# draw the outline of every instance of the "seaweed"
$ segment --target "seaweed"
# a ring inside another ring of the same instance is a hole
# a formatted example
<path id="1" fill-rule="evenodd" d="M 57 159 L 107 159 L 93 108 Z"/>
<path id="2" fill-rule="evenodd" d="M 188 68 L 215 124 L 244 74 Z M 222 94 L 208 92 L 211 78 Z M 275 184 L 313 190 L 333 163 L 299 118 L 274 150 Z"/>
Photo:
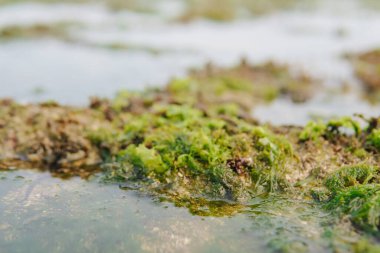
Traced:
<path id="1" fill-rule="evenodd" d="M 336 171 L 329 176 L 325 181 L 325 186 L 332 192 L 338 192 L 338 191 L 348 187 L 363 184 L 368 184 L 371 180 L 375 178 L 379 172 L 379 168 L 373 166 L 363 165 L 355 165 L 344 167 Z"/>
<path id="2" fill-rule="evenodd" d="M 201 195 L 235 200 L 239 199 L 245 195 L 248 189 L 252 190 L 256 189 L 264 190 L 269 192 L 279 190 L 284 179 L 284 165 L 287 159 L 291 159 L 291 144 L 261 127 L 250 126 L 246 129 L 240 130 L 229 122 L 222 119 L 206 116 L 199 110 L 186 106 L 171 105 L 157 107 L 147 116 L 136 121 L 132 120 L 132 124 L 127 124 L 124 129 L 125 136 L 119 139 L 123 142 L 132 143 L 139 135 L 141 139 L 138 145 L 133 144 L 118 153 L 119 160 L 123 163 L 122 168 L 129 168 L 132 172 L 131 179 L 143 176 L 165 184 L 187 180 L 196 181 L 204 185 L 212 185 L 212 187 L 203 186 L 204 190 L 196 189 Z M 186 186 L 191 191 L 192 185 L 187 185 L 182 182 L 181 187 Z M 124 175 L 116 175 L 117 178 L 129 178 Z M 119 170 L 120 173 L 125 173 L 125 170 Z"/>
<path id="3" fill-rule="evenodd" d="M 334 139 L 337 135 L 348 134 L 354 134 L 357 138 L 361 134 L 362 128 L 359 122 L 350 117 L 342 117 L 340 118 L 332 119 L 325 123 L 321 121 L 316 122 L 312 121 L 308 122 L 308 123 L 301 132 L 299 136 L 300 141 L 305 141 L 310 140 L 315 141 L 321 137 L 328 139 Z"/>
<path id="4" fill-rule="evenodd" d="M 354 166 L 343 167 L 326 178 L 324 184 L 329 191 L 330 196 L 325 205 L 326 208 L 335 212 L 341 215 L 347 215 L 354 225 L 358 226 L 361 229 L 377 233 L 380 226 L 380 195 L 379 172 L 379 168 L 377 167 L 364 165 L 356 165 Z"/>
<path id="5" fill-rule="evenodd" d="M 374 148 L 375 150 L 380 151 L 380 129 L 376 129 L 372 131 L 370 135 L 367 136 L 366 141 L 367 145 Z"/>
<path id="6" fill-rule="evenodd" d="M 319 138 L 324 135 L 327 129 L 327 125 L 322 122 L 309 121 L 307 124 L 303 129 L 299 136 L 300 141 L 305 141 L 310 140 L 315 141 Z"/>
<path id="7" fill-rule="evenodd" d="M 366 184 L 364 185 L 360 185 L 348 187 L 341 190 L 327 203 L 327 208 L 336 212 L 349 216 L 350 220 L 356 225 L 365 230 L 373 232 L 378 232 L 380 227 L 380 184 Z"/>
<path id="8" fill-rule="evenodd" d="M 292 98 L 301 103 L 314 88 L 313 81 L 306 76 L 293 76 L 288 72 L 288 68 L 271 63 L 251 66 L 245 60 L 233 68 L 219 68 L 209 64 L 202 70 L 193 70 L 187 78 L 171 80 L 166 87 L 136 92 L 120 91 L 114 99 L 92 98 L 88 108 L 77 108 L 61 106 L 55 102 L 21 105 L 9 100 L 0 100 L 0 170 L 6 170 L 25 167 L 37 167 L 49 170 L 53 174 L 63 177 L 76 176 L 88 177 L 101 170 L 104 182 L 116 184 L 122 189 L 138 190 L 189 209 L 191 213 L 203 216 L 230 216 L 245 210 L 255 198 L 283 197 L 291 202 L 296 200 L 309 201 L 314 198 L 316 207 L 332 212 L 339 222 L 348 216 L 356 229 L 377 235 L 378 226 L 379 176 L 378 118 L 359 121 L 359 117 L 345 117 L 324 122 L 312 122 L 304 127 L 260 125 L 249 113 L 255 105 L 268 102 L 268 93 Z M 287 250 L 286 242 L 274 240 L 272 247 L 280 250 Z M 297 241 L 291 248 L 304 248 Z M 303 86 L 303 90 L 298 90 L 297 85 Z"/>

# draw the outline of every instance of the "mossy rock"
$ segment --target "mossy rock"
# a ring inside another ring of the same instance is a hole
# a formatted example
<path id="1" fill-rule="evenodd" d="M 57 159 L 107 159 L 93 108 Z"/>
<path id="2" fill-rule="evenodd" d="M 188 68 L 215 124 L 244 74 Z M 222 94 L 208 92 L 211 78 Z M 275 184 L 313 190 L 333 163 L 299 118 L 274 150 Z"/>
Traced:
<path id="1" fill-rule="evenodd" d="M 380 184 L 368 184 L 364 185 L 358 185 L 345 188 L 337 192 L 327 205 L 327 208 L 334 211 L 348 216 L 353 223 L 363 229 L 373 232 L 378 233 L 380 228 Z"/>
<path id="2" fill-rule="evenodd" d="M 118 155 L 122 170 L 113 174 L 117 178 L 125 178 L 133 180 L 142 176 L 164 184 L 182 181 L 181 185 L 191 189 L 195 181 L 202 182 L 204 190 L 201 194 L 206 195 L 210 194 L 214 197 L 236 200 L 246 195 L 250 191 L 254 192 L 263 191 L 268 192 L 280 190 L 285 186 L 285 164 L 288 159 L 292 159 L 292 145 L 284 139 L 272 133 L 267 129 L 246 124 L 237 119 L 225 120 L 204 115 L 202 111 L 186 106 L 171 105 L 166 107 L 157 107 L 143 123 L 127 125 L 120 140 L 126 143 L 132 143 L 139 136 L 139 143 L 130 145 L 125 150 L 121 150 Z M 125 176 L 125 168 L 129 168 L 130 176 Z M 190 184 L 183 183 L 187 180 Z"/>
<path id="3" fill-rule="evenodd" d="M 335 172 L 326 179 L 325 185 L 330 191 L 335 192 L 339 191 L 343 189 L 351 186 L 367 184 L 377 177 L 379 173 L 379 168 L 371 166 L 365 165 L 356 165 L 344 167 Z"/>

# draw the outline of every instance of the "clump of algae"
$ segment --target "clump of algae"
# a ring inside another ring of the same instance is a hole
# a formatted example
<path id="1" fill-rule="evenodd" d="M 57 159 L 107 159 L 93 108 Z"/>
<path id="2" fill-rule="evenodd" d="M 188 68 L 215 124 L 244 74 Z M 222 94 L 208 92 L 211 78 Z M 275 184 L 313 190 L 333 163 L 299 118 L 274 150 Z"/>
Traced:
<path id="1" fill-rule="evenodd" d="M 1 141 L 0 148 L 0 168 L 6 169 L 17 168 L 48 168 L 54 175 L 65 177 L 79 175 L 83 177 L 87 177 L 99 170 L 98 164 L 102 161 L 99 154 L 94 148 L 92 142 L 86 137 L 85 132 L 95 130 L 101 126 L 105 127 L 109 124 L 102 119 L 102 114 L 98 112 L 84 108 L 82 109 L 60 106 L 52 102 L 35 105 L 20 105 L 10 100 L 5 99 L 0 101 L 0 137 Z"/>
<path id="2" fill-rule="evenodd" d="M 268 89 L 277 96 L 288 96 L 307 99 L 313 87 L 313 81 L 305 75 L 291 75 L 285 66 L 278 66 L 272 63 L 254 66 L 249 65 L 245 60 L 234 68 L 227 69 L 219 68 L 210 64 L 203 70 L 192 71 L 189 78 L 173 80 L 163 90 L 148 90 L 141 94 L 122 92 L 112 101 L 95 99 L 92 104 L 93 108 L 104 112 L 105 117 L 117 124 L 122 129 L 113 140 L 102 141 L 101 147 L 109 147 L 107 152 L 112 154 L 116 162 L 111 162 L 109 178 L 133 181 L 147 182 L 157 190 L 162 189 L 176 196 L 198 196 L 229 200 L 242 200 L 254 195 L 279 191 L 289 187 L 286 177 L 290 164 L 295 162 L 292 144 L 285 138 L 273 132 L 270 127 L 258 126 L 250 114 L 250 109 L 257 104 L 268 102 Z M 95 138 L 95 142 L 99 145 L 99 138 Z M 296 89 L 297 85 L 304 89 Z"/>
<path id="3" fill-rule="evenodd" d="M 303 75 L 292 75 L 287 68 L 270 63 L 253 67 L 244 61 L 237 66 L 232 68 L 218 68 L 209 64 L 205 69 L 191 72 L 188 78 L 173 80 L 163 89 L 150 89 L 139 93 L 122 91 L 113 100 L 93 98 L 89 108 L 79 108 L 65 107 L 52 103 L 37 105 L 21 105 L 8 100 L 2 100 L 0 108 L 0 136 L 3 141 L 0 146 L 0 168 L 7 169 L 14 167 L 43 167 L 58 175 L 66 176 L 79 175 L 85 177 L 94 173 L 93 167 L 102 167 L 107 182 L 115 182 L 123 188 L 139 189 L 159 196 L 180 206 L 187 207 L 193 214 L 219 216 L 232 215 L 240 211 L 253 198 L 277 195 L 296 200 L 311 200 L 312 196 L 317 197 L 316 205 L 331 211 L 338 217 L 348 216 L 353 224 L 364 231 L 375 231 L 378 227 L 378 167 L 379 160 L 378 137 L 379 119 L 360 120 L 349 117 L 322 122 L 313 122 L 304 127 L 259 125 L 250 115 L 250 109 L 261 103 L 267 103 L 275 97 L 288 96 L 298 103 L 308 99 L 314 87 L 312 80 Z"/>
<path id="4" fill-rule="evenodd" d="M 292 8 L 301 3 L 301 1 L 293 0 L 278 0 L 274 1 L 258 0 L 254 1 L 244 0 L 220 0 L 218 1 L 214 0 L 210 1 L 192 0 L 185 1 L 186 7 L 184 13 L 180 16 L 180 20 L 185 21 L 189 21 L 198 18 L 202 18 L 209 19 L 215 21 L 229 21 L 243 16 L 252 15 L 259 15 L 276 11 L 281 10 Z"/>
<path id="5" fill-rule="evenodd" d="M 54 38 L 66 41 L 72 40 L 72 37 L 70 35 L 69 28 L 75 25 L 74 23 L 66 22 L 59 22 L 50 24 L 39 23 L 28 25 L 13 25 L 7 26 L 0 28 L 0 40 L 7 41 L 17 39 L 33 39 L 50 38 Z"/>
<path id="6" fill-rule="evenodd" d="M 351 56 L 351 61 L 355 71 L 356 76 L 361 80 L 365 91 L 365 96 L 370 102 L 375 103 L 379 103 L 380 93 L 380 49 L 376 49 L 374 50 Z"/>
<path id="7" fill-rule="evenodd" d="M 378 151 L 380 150 L 380 130 L 378 129 L 376 129 L 372 131 L 370 135 L 368 135 L 366 139 L 368 146 L 373 148 L 374 149 Z"/>
<path id="8" fill-rule="evenodd" d="M 358 165 L 352 166 L 344 167 L 336 171 L 325 180 L 325 186 L 332 192 L 337 192 L 345 188 L 352 186 L 364 184 L 368 184 L 371 180 L 375 178 L 378 172 L 378 168 L 366 165 Z"/>
<path id="9" fill-rule="evenodd" d="M 362 164 L 356 164 L 358 165 L 345 166 L 329 174 L 323 182 L 325 190 L 320 191 L 317 197 L 321 202 L 321 199 L 325 208 L 342 217 L 347 217 L 358 228 L 375 234 L 379 234 L 380 222 L 380 171 L 379 167 Z M 321 194 L 325 194 L 325 198 L 321 198 Z"/>
<path id="10" fill-rule="evenodd" d="M 361 127 L 360 122 L 350 117 L 341 117 L 343 118 L 331 119 L 326 123 L 319 121 L 320 122 L 311 121 L 307 124 L 301 132 L 299 137 L 301 141 L 314 140 L 314 141 L 323 136 L 324 138 L 329 139 L 333 139 L 338 135 L 342 133 L 349 133 L 354 134 L 358 137 L 362 130 Z"/>
<path id="11" fill-rule="evenodd" d="M 244 100 L 255 100 L 256 103 L 261 103 L 270 102 L 279 97 L 289 97 L 294 103 L 301 103 L 307 101 L 312 97 L 319 85 L 316 81 L 311 79 L 308 75 L 301 73 L 294 74 L 287 65 L 280 65 L 270 62 L 259 65 L 251 65 L 243 58 L 240 64 L 233 68 L 220 68 L 210 64 L 201 70 L 194 70 L 190 75 L 201 83 L 207 82 L 209 84 L 204 88 L 204 92 L 218 95 L 225 99 L 229 98 L 226 93 L 230 93 L 238 95 L 241 99 L 235 99 L 234 103 L 248 103 Z M 252 107 L 252 104 L 247 105 Z"/>
<path id="12" fill-rule="evenodd" d="M 121 169 L 112 171 L 112 177 L 141 180 L 142 178 L 160 182 L 160 188 L 162 184 L 171 185 L 172 190 L 176 188 L 191 190 L 189 194 L 197 193 L 202 196 L 206 195 L 218 198 L 236 200 L 246 196 L 249 190 L 260 192 L 269 192 L 282 189 L 285 185 L 284 175 L 286 159 L 292 159 L 292 149 L 290 143 L 265 128 L 249 125 L 232 118 L 227 121 L 221 118 L 206 116 L 202 111 L 185 106 L 171 105 L 153 108 L 151 115 L 141 122 L 125 126 L 124 133 L 119 137 L 123 142 L 130 143 L 126 149 L 120 150 L 117 154 L 117 159 Z M 198 182 L 193 186 L 190 182 Z"/>
<path id="13" fill-rule="evenodd" d="M 328 202 L 327 207 L 329 209 L 348 216 L 353 223 L 363 229 L 374 232 L 379 232 L 380 224 L 380 184 L 367 184 L 365 185 L 352 186 L 344 189 L 337 192 L 335 196 Z"/>

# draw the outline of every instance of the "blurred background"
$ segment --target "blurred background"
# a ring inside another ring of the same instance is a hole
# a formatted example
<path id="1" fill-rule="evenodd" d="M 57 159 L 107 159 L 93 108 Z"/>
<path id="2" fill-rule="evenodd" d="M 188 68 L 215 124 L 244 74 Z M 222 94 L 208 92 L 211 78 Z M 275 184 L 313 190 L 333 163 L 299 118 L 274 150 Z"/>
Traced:
<path id="1" fill-rule="evenodd" d="M 220 66 L 233 66 L 244 56 L 250 63 L 262 63 L 271 61 L 288 64 L 292 70 L 304 72 L 322 81 L 326 88 L 305 104 L 295 104 L 285 99 L 279 99 L 270 104 L 260 106 L 252 112 L 260 121 L 276 124 L 302 124 L 314 117 L 328 117 L 358 113 L 375 116 L 380 110 L 376 99 L 370 101 L 366 99 L 359 81 L 355 78 L 352 65 L 347 59 L 346 55 L 363 52 L 380 46 L 380 2 L 375 0 L 347 0 L 343 1 L 315 0 L 302 1 L 298 0 L 146 0 L 71 0 L 67 1 L 49 0 L 0 0 L 0 97 L 10 97 L 22 103 L 55 100 L 63 104 L 79 106 L 87 105 L 89 96 L 111 97 L 120 89 L 141 90 L 147 87 L 157 87 L 165 85 L 171 78 L 185 76 L 189 68 L 200 68 L 210 61 Z"/>

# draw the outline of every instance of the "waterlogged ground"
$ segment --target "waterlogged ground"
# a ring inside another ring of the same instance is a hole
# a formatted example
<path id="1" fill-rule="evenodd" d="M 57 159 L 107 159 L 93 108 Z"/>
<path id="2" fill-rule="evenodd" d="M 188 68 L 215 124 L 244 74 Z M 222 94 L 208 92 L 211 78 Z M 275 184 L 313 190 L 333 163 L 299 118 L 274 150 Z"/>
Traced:
<path id="1" fill-rule="evenodd" d="M 138 90 L 163 85 L 174 76 L 185 76 L 189 68 L 198 68 L 211 61 L 224 66 L 235 64 L 243 56 L 252 62 L 259 63 L 269 60 L 289 64 L 294 71 L 305 71 L 321 81 L 325 88 L 304 104 L 293 104 L 290 99 L 281 98 L 270 104 L 258 106 L 252 113 L 258 120 L 275 124 L 304 124 L 311 118 L 362 113 L 368 116 L 378 116 L 380 105 L 365 99 L 365 93 L 354 75 L 352 65 L 343 55 L 377 48 L 380 44 L 380 16 L 375 8 L 368 8 L 357 0 L 340 3 L 320 0 L 314 7 L 270 13 L 266 15 L 239 19 L 220 23 L 199 19 L 185 24 L 172 14 L 184 7 L 174 1 L 163 1 L 154 12 L 113 11 L 100 4 L 41 4 L 23 3 L 0 7 L 0 30 L 12 27 L 42 26 L 39 34 L 21 32 L 15 35 L 0 37 L 0 97 L 11 97 L 20 102 L 38 102 L 52 99 L 68 105 L 86 105 L 89 97 L 95 95 L 111 97 L 120 89 Z M 250 204 L 229 217 L 211 217 L 194 215 L 187 209 L 132 190 L 120 189 L 117 185 L 105 184 L 96 176 L 86 180 L 75 178 L 64 180 L 52 177 L 50 173 L 33 170 L 0 171 L 0 252 L 260 252 L 273 252 L 280 249 L 284 252 L 330 252 L 333 244 L 345 253 L 345 245 L 358 241 L 359 235 L 351 231 L 328 229 L 333 220 L 329 213 L 325 213 L 311 201 L 277 199 L 273 197 L 253 199 Z"/>

